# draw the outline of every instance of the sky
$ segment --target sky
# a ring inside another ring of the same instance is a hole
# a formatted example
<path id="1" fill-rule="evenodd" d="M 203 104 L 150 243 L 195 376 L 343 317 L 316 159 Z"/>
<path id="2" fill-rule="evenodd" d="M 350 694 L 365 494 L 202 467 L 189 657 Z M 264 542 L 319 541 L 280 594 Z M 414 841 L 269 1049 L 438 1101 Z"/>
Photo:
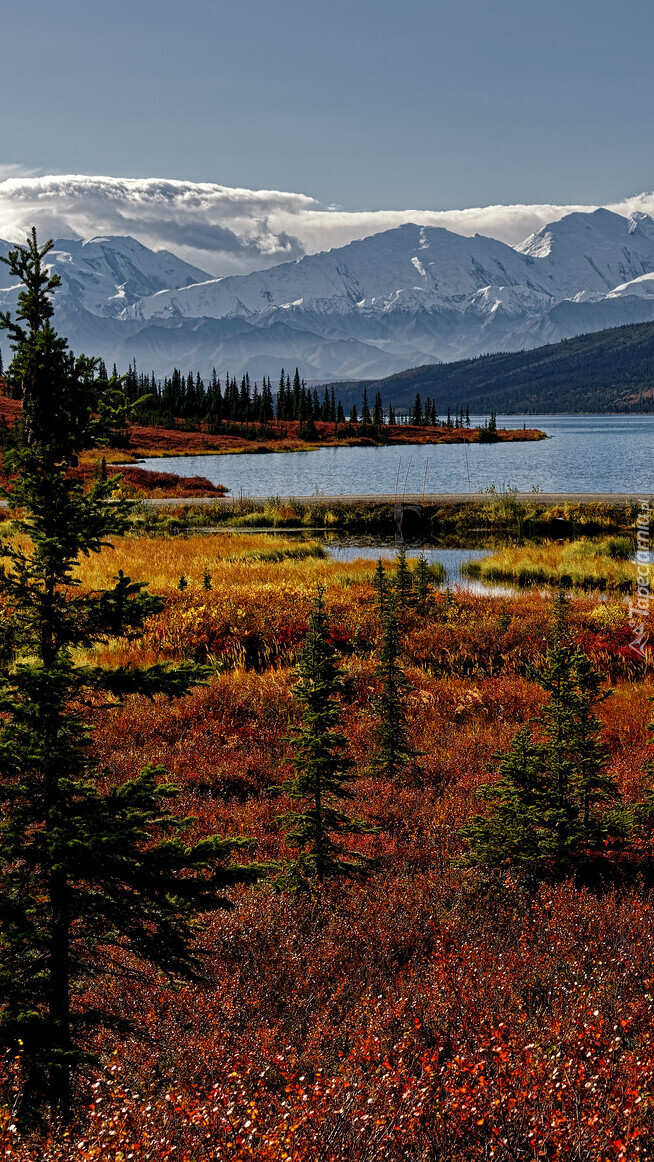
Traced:
<path id="1" fill-rule="evenodd" d="M 455 209 L 504 203 L 606 204 L 654 187 L 652 45 L 654 38 L 654 6 L 650 0 L 631 0 L 626 6 L 599 0 L 333 0 L 99 0 L 9 0 L 3 7 L 0 58 L 0 176 L 55 174 L 111 175 L 117 178 L 171 178 L 258 190 L 291 191 L 348 211 Z"/>

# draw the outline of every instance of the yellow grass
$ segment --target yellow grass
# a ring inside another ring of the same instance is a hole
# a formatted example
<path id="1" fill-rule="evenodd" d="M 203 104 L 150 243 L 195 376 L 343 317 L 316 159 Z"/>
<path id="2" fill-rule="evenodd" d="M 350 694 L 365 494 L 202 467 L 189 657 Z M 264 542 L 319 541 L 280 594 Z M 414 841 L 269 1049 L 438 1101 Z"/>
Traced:
<path id="1" fill-rule="evenodd" d="M 336 562 L 320 554 L 319 542 L 301 542 L 297 538 L 251 534 L 217 534 L 178 538 L 115 538 L 113 548 L 83 561 L 79 573 L 83 586 L 93 589 L 107 587 L 120 568 L 134 580 L 147 582 L 153 592 L 167 592 L 177 587 L 182 573 L 192 588 L 202 587 L 205 571 L 210 572 L 212 589 L 231 588 L 243 585 L 260 587 L 271 592 L 298 586 L 304 590 L 315 590 L 316 584 L 348 584 L 366 580 L 376 565 L 372 561 Z M 307 549 L 314 555 L 296 559 L 294 554 Z M 278 554 L 284 554 L 282 561 L 271 559 Z"/>
<path id="2" fill-rule="evenodd" d="M 463 570 L 470 576 L 478 577 L 485 581 L 508 580 L 520 585 L 531 584 L 555 585 L 562 582 L 583 588 L 629 589 L 636 582 L 636 566 L 631 561 L 614 557 L 612 553 L 616 549 L 624 551 L 625 547 L 620 538 L 606 538 L 601 541 L 579 540 L 563 544 L 531 545 L 503 548 L 480 561 L 468 562 Z"/>

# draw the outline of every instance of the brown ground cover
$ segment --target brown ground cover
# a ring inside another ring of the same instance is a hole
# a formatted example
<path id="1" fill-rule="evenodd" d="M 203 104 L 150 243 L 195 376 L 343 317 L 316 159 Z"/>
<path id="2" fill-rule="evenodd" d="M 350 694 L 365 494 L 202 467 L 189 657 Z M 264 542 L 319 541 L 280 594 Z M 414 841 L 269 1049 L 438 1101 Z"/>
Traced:
<path id="1" fill-rule="evenodd" d="M 304 450 L 323 445 L 354 446 L 382 444 L 426 444 L 479 442 L 479 432 L 475 429 L 400 425 L 384 427 L 382 441 L 358 434 L 340 425 L 318 421 L 315 425 L 317 436 L 315 442 L 301 439 L 299 433 L 300 424 L 295 421 L 273 422 L 267 426 L 275 435 L 271 438 L 264 433 L 258 438 L 258 425 L 251 425 L 251 435 L 229 433 L 226 427 L 223 432 L 212 434 L 207 431 L 184 431 L 181 425 L 174 430 L 133 425 L 130 430 L 130 443 L 134 455 L 193 455 L 211 452 L 274 452 Z M 544 434 L 536 429 L 497 429 L 498 442 L 532 441 L 544 438 Z"/>

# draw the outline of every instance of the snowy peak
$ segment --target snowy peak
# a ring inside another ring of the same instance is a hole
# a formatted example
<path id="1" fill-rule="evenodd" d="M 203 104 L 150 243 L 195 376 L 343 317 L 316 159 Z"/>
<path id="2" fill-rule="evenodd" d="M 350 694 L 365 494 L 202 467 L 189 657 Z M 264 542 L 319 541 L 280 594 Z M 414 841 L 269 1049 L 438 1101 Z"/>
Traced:
<path id="1" fill-rule="evenodd" d="M 57 240 L 50 256 L 52 268 L 61 276 L 62 288 L 55 297 L 56 324 L 75 350 L 99 355 L 123 368 L 133 357 L 161 376 L 174 365 L 259 375 L 281 365 L 298 365 L 306 379 L 378 377 L 410 366 L 534 346 L 576 334 L 654 318 L 654 219 L 640 212 L 628 218 L 601 208 L 590 213 L 573 213 L 537 231 L 516 248 L 482 235 L 462 236 L 444 228 L 408 223 L 333 249 L 245 275 L 216 278 L 165 251 L 154 252 L 131 237 L 113 236 Z M 0 308 L 14 309 L 17 290 L 0 265 Z M 0 254 L 6 254 L 10 244 L 0 241 Z"/>
<path id="2" fill-rule="evenodd" d="M 637 234 L 641 238 L 650 238 L 654 222 L 646 214 L 638 213 L 628 218 L 603 208 L 590 212 L 575 212 L 543 227 L 516 247 L 517 251 L 538 258 L 545 258 L 557 253 L 561 256 L 599 245 L 622 245 L 628 237 Z"/>
<path id="3" fill-rule="evenodd" d="M 648 273 L 619 286 L 615 287 L 608 296 L 609 299 L 634 296 L 646 298 L 654 296 L 654 273 Z"/>
<path id="4" fill-rule="evenodd" d="M 188 284 L 207 277 L 205 272 L 184 262 L 168 251 L 153 252 L 131 237 L 94 237 L 88 240 L 57 240 L 49 257 L 52 268 L 62 277 L 63 293 L 76 305 L 98 315 L 117 315 L 129 304 L 163 289 Z"/>
<path id="5" fill-rule="evenodd" d="M 545 281 L 560 299 L 608 293 L 615 287 L 654 271 L 654 221 L 643 213 L 627 218 L 603 208 L 590 213 L 573 213 L 543 228 L 517 247 L 517 251 L 534 259 Z"/>
<path id="6" fill-rule="evenodd" d="M 56 298 L 58 308 L 65 298 L 67 306 L 86 310 L 97 316 L 117 316 L 127 305 L 163 289 L 197 282 L 209 275 L 165 250 L 154 252 L 131 237 L 107 236 L 88 239 L 57 239 L 48 257 L 48 265 L 61 277 L 62 287 Z M 0 253 L 6 256 L 11 246 L 5 241 L 0 243 Z M 8 270 L 6 280 L 0 278 L 0 286 L 8 287 L 11 282 Z"/>
<path id="7" fill-rule="evenodd" d="M 224 318 L 245 310 L 256 318 L 276 310 L 342 314 L 402 310 L 464 309 L 466 300 L 484 287 L 503 287 L 522 288 L 530 299 L 540 294 L 543 304 L 551 298 L 548 289 L 535 283 L 529 260 L 504 243 L 478 235 L 471 239 L 441 228 L 408 224 L 353 242 L 341 248 L 309 256 L 261 272 L 215 280 L 152 296 L 127 309 L 124 317 L 140 319 L 198 317 Z"/>

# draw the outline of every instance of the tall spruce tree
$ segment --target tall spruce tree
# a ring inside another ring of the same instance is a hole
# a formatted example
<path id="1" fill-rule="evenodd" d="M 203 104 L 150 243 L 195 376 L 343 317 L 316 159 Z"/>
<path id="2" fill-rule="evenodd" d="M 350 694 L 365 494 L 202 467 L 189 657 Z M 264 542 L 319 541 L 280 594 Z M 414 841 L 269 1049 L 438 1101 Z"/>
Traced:
<path id="1" fill-rule="evenodd" d="M 368 402 L 367 389 L 364 384 L 361 418 L 362 425 L 369 426 L 372 424 L 372 418 Z"/>
<path id="2" fill-rule="evenodd" d="M 7 313 L 0 317 L 0 326 L 9 332 L 14 354 L 7 376 L 22 402 L 19 439 L 4 464 L 12 479 L 11 502 L 24 516 L 17 523 L 22 539 L 3 541 L 0 587 L 4 613 L 0 644 L 0 1035 L 8 1056 L 22 1059 L 22 1112 L 42 1106 L 65 1119 L 70 1112 L 73 1076 L 83 1058 L 87 1030 L 110 1019 L 81 1000 L 83 986 L 104 973 L 118 975 L 145 961 L 172 975 L 194 975 L 198 964 L 192 949 L 195 913 L 228 905 L 224 889 L 253 872 L 230 864 L 233 850 L 244 842 L 213 835 L 193 843 L 184 838 L 189 821 L 178 818 L 166 803 L 176 794 L 160 769 L 148 768 L 121 785 L 108 786 L 106 773 L 95 770 L 90 751 L 89 705 L 115 702 L 130 693 L 181 695 L 203 676 L 194 666 L 105 669 L 76 659 L 75 652 L 117 636 L 138 636 L 146 617 L 163 604 L 120 572 L 111 588 L 85 594 L 78 578 L 79 558 L 102 551 L 110 536 L 125 532 L 129 508 L 111 499 L 113 481 L 96 480 L 88 492 L 70 475 L 80 451 L 98 441 L 102 383 L 95 378 L 95 361 L 74 356 L 51 325 L 53 292 L 59 283 L 44 262 L 52 243 L 39 248 L 34 230 L 26 245 L 11 250 L 6 260 L 11 275 L 22 283 L 14 322 Z"/>
<path id="3" fill-rule="evenodd" d="M 298 684 L 295 692 L 302 709 L 301 724 L 294 737 L 294 758 L 295 774 L 282 788 L 299 807 L 277 818 L 286 833 L 287 843 L 297 851 L 281 878 L 291 886 L 309 888 L 316 880 L 320 885 L 328 878 L 365 871 L 369 866 L 369 860 L 344 842 L 347 836 L 373 832 L 363 820 L 351 816 L 339 805 L 354 798 L 352 783 L 357 776 L 347 749 L 346 737 L 338 728 L 343 681 L 329 633 L 329 624 L 324 605 L 324 589 L 320 586 L 309 618 L 307 635 L 297 664 Z"/>

